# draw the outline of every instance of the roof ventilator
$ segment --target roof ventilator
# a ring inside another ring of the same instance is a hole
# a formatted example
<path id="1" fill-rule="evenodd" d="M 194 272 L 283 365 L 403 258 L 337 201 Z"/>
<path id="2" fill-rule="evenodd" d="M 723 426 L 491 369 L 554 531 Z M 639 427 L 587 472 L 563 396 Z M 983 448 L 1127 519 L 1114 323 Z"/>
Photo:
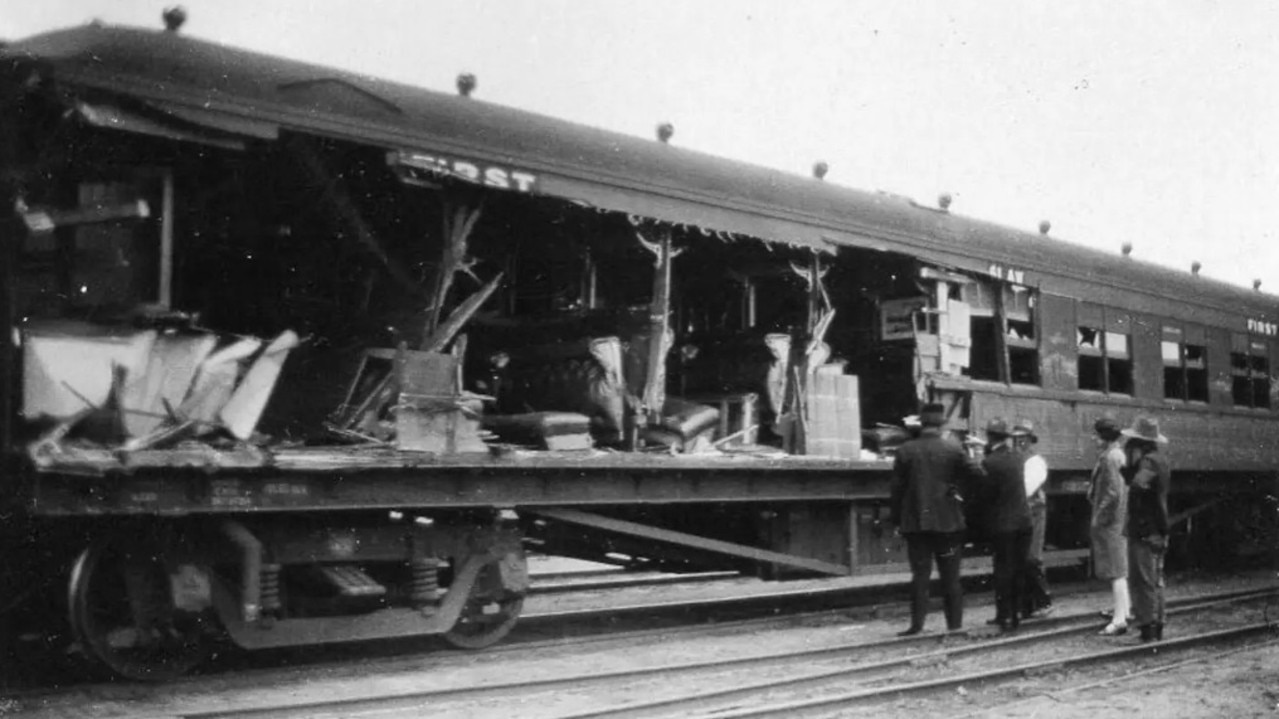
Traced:
<path id="1" fill-rule="evenodd" d="M 473 73 L 465 72 L 459 74 L 456 79 L 456 85 L 458 93 L 461 97 L 469 98 L 477 87 L 477 78 Z"/>
<path id="2" fill-rule="evenodd" d="M 184 7 L 180 5 L 177 5 L 166 8 L 162 13 L 162 18 L 166 32 L 177 33 L 185 22 L 187 18 L 187 13 Z"/>

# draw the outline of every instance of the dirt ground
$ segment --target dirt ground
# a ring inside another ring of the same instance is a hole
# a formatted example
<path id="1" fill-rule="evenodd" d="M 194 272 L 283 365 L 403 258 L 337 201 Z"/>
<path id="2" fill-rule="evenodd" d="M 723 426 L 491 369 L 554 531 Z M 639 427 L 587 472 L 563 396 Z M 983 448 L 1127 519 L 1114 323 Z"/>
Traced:
<path id="1" fill-rule="evenodd" d="M 1114 683 L 1085 690 L 1029 697 L 1014 705 L 1006 705 L 979 715 L 1015 719 L 1047 718 L 1076 719 L 1130 719 L 1134 717 L 1160 717 L 1172 719 L 1279 717 L 1279 643 L 1272 642 L 1262 647 L 1243 650 L 1223 657 L 1217 656 L 1207 661 L 1189 661 L 1176 669 L 1117 678 Z"/>

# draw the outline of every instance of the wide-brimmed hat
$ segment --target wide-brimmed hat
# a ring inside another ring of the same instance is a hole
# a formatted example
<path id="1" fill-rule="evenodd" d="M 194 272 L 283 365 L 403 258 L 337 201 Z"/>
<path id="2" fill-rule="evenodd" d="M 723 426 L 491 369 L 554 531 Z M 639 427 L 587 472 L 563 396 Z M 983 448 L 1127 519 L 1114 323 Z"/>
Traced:
<path id="1" fill-rule="evenodd" d="M 1012 429 L 1012 435 L 1015 437 L 1028 437 L 1032 443 L 1038 443 L 1038 438 L 1034 431 L 1033 421 L 1026 419 L 1018 419 L 1015 423 Z"/>
<path id="2" fill-rule="evenodd" d="M 1168 442 L 1168 438 L 1161 434 L 1157 420 L 1146 417 L 1137 417 L 1134 422 L 1132 427 L 1122 430 L 1121 434 L 1126 437 L 1133 439 L 1138 439 L 1163 444 Z"/>
<path id="3" fill-rule="evenodd" d="M 989 420 L 986 426 L 985 432 L 988 438 L 993 437 L 1006 437 L 1011 435 L 1011 431 L 1006 420 L 997 417 Z"/>

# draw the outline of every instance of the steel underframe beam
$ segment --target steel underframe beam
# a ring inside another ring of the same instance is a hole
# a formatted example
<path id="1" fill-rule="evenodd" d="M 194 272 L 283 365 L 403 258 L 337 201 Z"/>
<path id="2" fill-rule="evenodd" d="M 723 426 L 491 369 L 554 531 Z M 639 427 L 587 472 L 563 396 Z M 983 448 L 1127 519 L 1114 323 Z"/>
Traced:
<path id="1" fill-rule="evenodd" d="M 555 520 L 658 541 L 676 544 L 700 550 L 768 563 L 780 564 L 837 576 L 851 575 L 850 567 L 815 559 L 791 555 L 656 527 L 568 508 L 534 507 L 536 508 L 519 508 L 525 512 Z"/>

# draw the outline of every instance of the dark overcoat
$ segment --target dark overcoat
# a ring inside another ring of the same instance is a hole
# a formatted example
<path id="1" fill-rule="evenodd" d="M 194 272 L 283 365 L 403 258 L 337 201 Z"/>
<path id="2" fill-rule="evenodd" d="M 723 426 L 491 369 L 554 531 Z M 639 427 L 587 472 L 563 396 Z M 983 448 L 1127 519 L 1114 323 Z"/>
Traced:
<path id="1" fill-rule="evenodd" d="M 1030 512 L 1025 492 L 1024 467 L 1028 455 L 1007 447 L 1000 447 L 986 457 L 982 464 L 985 475 L 986 490 L 983 494 L 990 504 L 986 516 L 990 524 L 989 531 L 996 534 L 1030 530 L 1032 526 Z"/>
<path id="2" fill-rule="evenodd" d="M 973 483 L 974 472 L 966 454 L 958 442 L 941 436 L 937 428 L 925 427 L 918 438 L 908 441 L 899 447 L 894 464 L 894 476 L 891 495 L 891 519 L 903 534 L 926 532 L 952 533 L 964 531 L 966 527 L 963 508 L 964 494 Z"/>
<path id="3" fill-rule="evenodd" d="M 1170 489 L 1171 469 L 1167 459 L 1158 451 L 1146 455 L 1138 462 L 1134 479 L 1128 486 L 1129 493 L 1127 505 L 1128 513 L 1125 535 L 1131 539 L 1141 539 L 1154 535 L 1167 537 L 1170 529 L 1170 519 L 1168 511 L 1167 500 Z"/>

